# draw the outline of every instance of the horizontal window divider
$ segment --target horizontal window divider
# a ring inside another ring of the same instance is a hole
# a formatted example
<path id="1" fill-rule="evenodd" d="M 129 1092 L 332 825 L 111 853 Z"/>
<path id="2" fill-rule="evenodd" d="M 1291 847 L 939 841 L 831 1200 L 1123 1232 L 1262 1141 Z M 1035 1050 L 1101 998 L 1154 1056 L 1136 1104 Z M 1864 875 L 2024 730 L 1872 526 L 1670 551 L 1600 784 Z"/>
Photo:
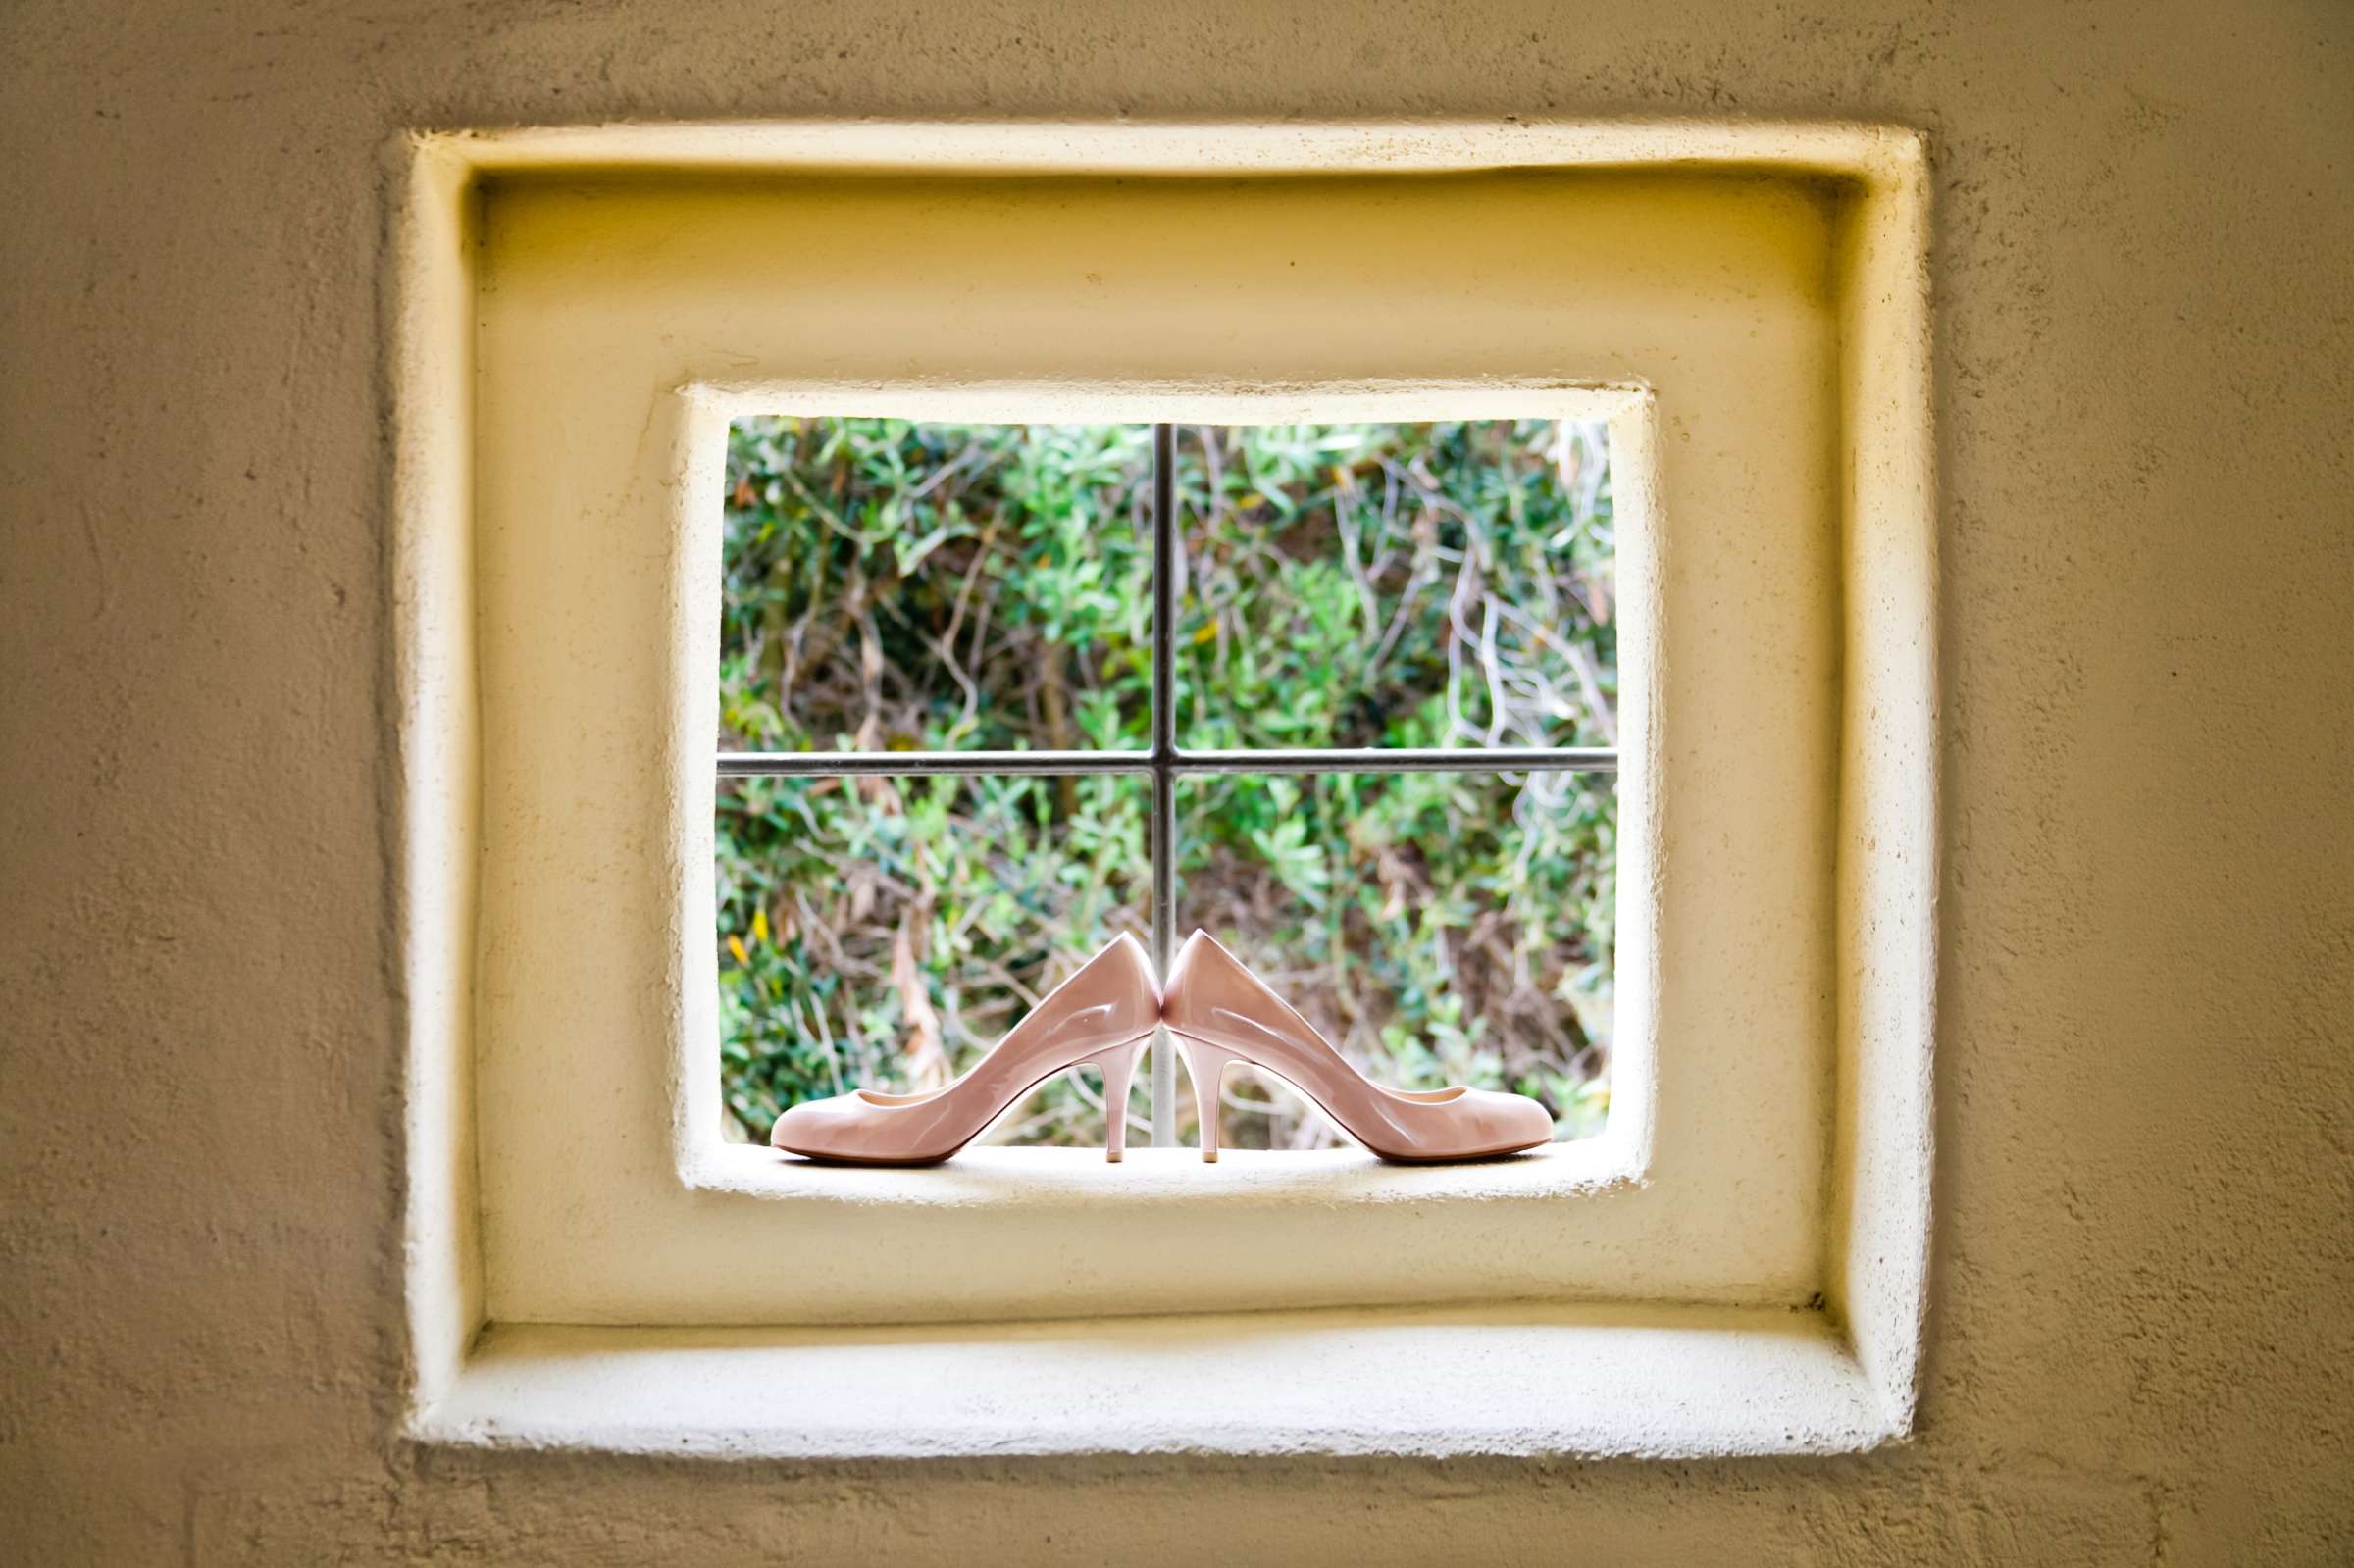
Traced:
<path id="1" fill-rule="evenodd" d="M 1110 750 L 1077 751 L 1033 751 L 784 752 L 718 753 L 717 770 L 719 777 L 790 777 L 952 775 L 1076 775 L 1112 773 L 1149 774 L 1154 765 L 1149 752 Z"/>
<path id="2" fill-rule="evenodd" d="M 1618 756 L 1613 748 L 1468 747 L 1464 748 L 1231 749 L 1179 752 L 1171 766 L 1178 772 L 1228 774 L 1403 773 L 1407 772 L 1565 772 L 1615 774 Z"/>
<path id="3" fill-rule="evenodd" d="M 1450 772 L 1561 772 L 1615 775 L 1619 762 L 1615 748 L 1468 747 L 1464 748 L 1229 749 L 1178 752 L 1163 758 L 1147 751 L 795 752 L 721 752 L 716 757 L 719 777 L 793 777 L 972 775 L 1047 776 L 1100 774 L 1150 774 L 1161 769 L 1180 774 L 1281 774 Z"/>

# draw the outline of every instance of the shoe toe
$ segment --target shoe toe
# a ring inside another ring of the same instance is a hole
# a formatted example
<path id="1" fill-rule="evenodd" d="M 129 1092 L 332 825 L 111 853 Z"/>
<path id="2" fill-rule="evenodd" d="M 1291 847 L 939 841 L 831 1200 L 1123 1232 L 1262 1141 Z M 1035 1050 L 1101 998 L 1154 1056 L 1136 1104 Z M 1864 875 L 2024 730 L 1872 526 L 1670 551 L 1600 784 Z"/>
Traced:
<path id="1" fill-rule="evenodd" d="M 815 1157 L 853 1155 L 857 1152 L 856 1132 L 860 1122 L 857 1112 L 861 1103 L 851 1094 L 822 1100 L 803 1102 L 788 1108 L 775 1122 L 769 1139 L 773 1148 Z"/>
<path id="2" fill-rule="evenodd" d="M 1552 1141 L 1555 1123 L 1541 1102 L 1520 1094 L 1482 1090 L 1474 1092 L 1483 1144 L 1506 1152 Z"/>

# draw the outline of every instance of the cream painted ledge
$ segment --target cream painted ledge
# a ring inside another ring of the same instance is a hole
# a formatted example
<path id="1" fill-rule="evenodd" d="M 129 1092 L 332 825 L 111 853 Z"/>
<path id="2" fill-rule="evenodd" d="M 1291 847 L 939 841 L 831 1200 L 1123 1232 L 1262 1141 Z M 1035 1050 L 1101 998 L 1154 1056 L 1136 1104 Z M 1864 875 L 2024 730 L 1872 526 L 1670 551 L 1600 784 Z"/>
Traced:
<path id="1" fill-rule="evenodd" d="M 833 1205 L 971 1208 L 1016 1203 L 1027 1209 L 1084 1207 L 1092 1211 L 1175 1205 L 1242 1208 L 1269 1206 L 1499 1201 L 1571 1197 L 1641 1185 L 1642 1153 L 1628 1139 L 1606 1137 L 1549 1146 L 1508 1159 L 1436 1166 L 1390 1165 L 1355 1147 L 1312 1151 L 1226 1150 L 1217 1163 L 1205 1163 L 1195 1148 L 1132 1148 L 1121 1163 L 1108 1162 L 1100 1148 L 970 1147 L 943 1166 L 917 1168 L 828 1166 L 750 1144 L 698 1146 L 682 1165 L 682 1177 L 693 1190 L 755 1198 Z"/>
<path id="2" fill-rule="evenodd" d="M 1154 1454 L 1248 1457 L 1693 1458 L 1864 1451 L 1903 1436 L 1904 1423 L 1884 1409 L 1869 1378 L 1822 1312 L 1765 1309 L 1508 1306 L 1455 1311 L 1275 1313 L 993 1325 L 829 1330 L 609 1329 L 520 1325 L 489 1330 L 449 1393 L 413 1417 L 408 1436 L 429 1445 L 813 1462 Z"/>

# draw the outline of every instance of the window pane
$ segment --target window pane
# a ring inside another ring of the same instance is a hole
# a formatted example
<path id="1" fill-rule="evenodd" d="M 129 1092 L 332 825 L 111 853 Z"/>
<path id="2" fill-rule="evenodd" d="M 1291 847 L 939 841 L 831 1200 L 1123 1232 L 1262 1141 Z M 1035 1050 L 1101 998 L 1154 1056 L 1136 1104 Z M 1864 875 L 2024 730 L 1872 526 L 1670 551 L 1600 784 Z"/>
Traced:
<path id="1" fill-rule="evenodd" d="M 1185 428 L 1176 446 L 1185 577 L 1180 619 L 1178 742 L 1194 748 L 1615 744 L 1616 672 L 1612 521 L 1606 426 L 1546 421 Z"/>
<path id="2" fill-rule="evenodd" d="M 869 419 L 760 417 L 734 422 L 727 455 L 720 748 L 772 750 L 1079 749 L 1145 742 L 1149 699 L 1151 433 L 1150 427 L 954 426 Z"/>
<path id="3" fill-rule="evenodd" d="M 1179 780 L 1180 933 L 1206 927 L 1376 1083 L 1408 1089 L 1458 1084 L 1530 1093 L 1548 1104 L 1564 1138 L 1596 1134 L 1607 1116 L 1612 1013 L 1616 801 L 1610 778 L 1558 773 L 1188 777 Z M 1321 1116 L 1268 1078 L 1238 1073 L 1228 1080 L 1220 1138 L 1235 1147 L 1310 1148 L 1341 1141 Z"/>
<path id="4" fill-rule="evenodd" d="M 1151 784 L 1140 776 L 1075 778 L 721 779 L 717 835 L 723 1103 L 743 1137 L 762 1141 L 784 1106 L 863 1087 L 898 1093 L 941 1086 L 994 1045 L 1046 993 L 1122 930 L 1144 936 L 1150 895 L 1145 844 Z M 1102 1144 L 1100 1080 L 1078 1087 L 1065 1074 L 1019 1106 L 988 1136 L 1002 1142 Z M 1141 1087 L 1134 1098 L 1137 1126 L 1150 1121 Z"/>

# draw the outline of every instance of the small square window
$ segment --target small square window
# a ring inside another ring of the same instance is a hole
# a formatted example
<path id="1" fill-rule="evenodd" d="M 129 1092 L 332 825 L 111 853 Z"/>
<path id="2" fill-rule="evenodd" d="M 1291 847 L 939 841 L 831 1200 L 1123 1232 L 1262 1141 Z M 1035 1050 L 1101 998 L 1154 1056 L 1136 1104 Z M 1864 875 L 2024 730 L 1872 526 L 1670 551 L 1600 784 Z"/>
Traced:
<path id="1" fill-rule="evenodd" d="M 1187 748 L 1614 746 L 1616 694 L 1615 542 L 1607 425 L 1569 420 L 1529 419 L 1261 427 L 1183 427 L 1176 441 L 1180 561 L 1186 589 L 1178 625 L 1177 733 Z"/>
<path id="2" fill-rule="evenodd" d="M 1192 775 L 1179 782 L 1179 929 L 1203 928 L 1254 962 L 1262 977 L 1362 1071 L 1405 1088 L 1458 1083 L 1533 1095 L 1555 1115 L 1558 1139 L 1600 1135 L 1609 1113 L 1615 914 L 1616 794 L 1609 773 L 1500 772 Z M 1224 1084 L 1220 1142 L 1230 1148 L 1315 1149 L 1345 1141 L 1318 1111 L 1276 1076 L 1236 1071 Z"/>
<path id="3" fill-rule="evenodd" d="M 759 1141 L 785 1106 L 864 1087 L 894 1092 L 938 1088 L 973 1063 L 1049 988 L 1120 932 L 1148 936 L 1164 964 L 1178 935 L 1198 925 L 1236 944 L 1371 1079 L 1408 1088 L 1461 1082 L 1538 1097 L 1566 1138 L 1600 1133 L 1608 1111 L 1615 871 L 1616 625 L 1607 427 L 1557 419 L 1188 427 L 954 425 L 889 419 L 752 417 L 731 423 L 726 463 L 716 850 L 725 1134 Z M 1222 1099 L 1222 1140 L 1236 1148 L 1311 1149 L 1342 1141 L 1325 1118 L 1272 1081 L 1245 1075 Z M 985 1141 L 1095 1145 L 1108 1111 L 1096 1086 L 1063 1074 L 1000 1116 Z M 1164 1042 L 1130 1119 L 1161 1144 L 1199 1136 Z"/>
<path id="4" fill-rule="evenodd" d="M 1070 750 L 1114 746 L 1148 725 L 1151 443 L 1149 426 L 967 425 L 897 420 L 766 417 L 732 421 L 727 451 L 721 676 L 723 749 L 801 751 Z"/>

